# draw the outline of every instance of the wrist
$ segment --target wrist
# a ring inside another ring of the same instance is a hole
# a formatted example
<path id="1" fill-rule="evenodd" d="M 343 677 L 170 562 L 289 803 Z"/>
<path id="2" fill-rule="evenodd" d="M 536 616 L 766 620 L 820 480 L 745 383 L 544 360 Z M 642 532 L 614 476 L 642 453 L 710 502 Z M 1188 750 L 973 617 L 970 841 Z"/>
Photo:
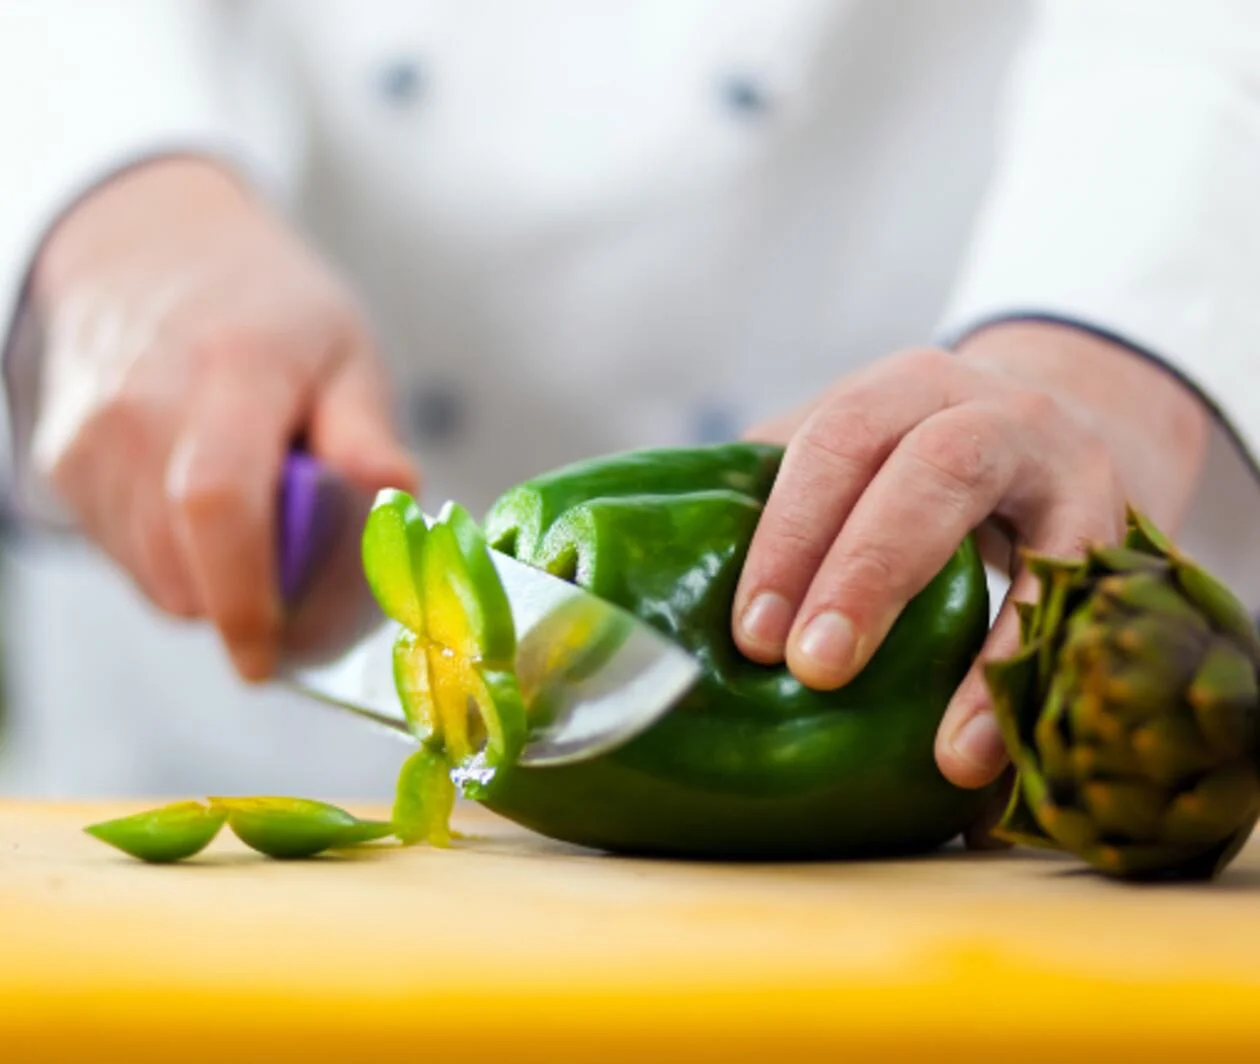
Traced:
<path id="1" fill-rule="evenodd" d="M 1122 345 L 1071 325 L 1051 322 L 1009 321 L 987 326 L 955 345 L 959 356 L 1008 375 L 1077 409 L 1084 420 L 1110 447 L 1131 502 L 1164 527 L 1176 529 L 1193 495 L 1205 461 L 1211 415 L 1196 395 L 1159 364 Z"/>

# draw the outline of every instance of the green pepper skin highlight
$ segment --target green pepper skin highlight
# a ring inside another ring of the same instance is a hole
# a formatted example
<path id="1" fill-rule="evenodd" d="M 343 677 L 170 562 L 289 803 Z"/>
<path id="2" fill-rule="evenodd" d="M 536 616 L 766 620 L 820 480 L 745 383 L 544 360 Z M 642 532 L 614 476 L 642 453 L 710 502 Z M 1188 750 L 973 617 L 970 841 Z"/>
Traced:
<path id="1" fill-rule="evenodd" d="M 978 815 L 994 789 L 964 790 L 947 783 L 934 762 L 934 739 L 943 711 L 988 634 L 988 587 L 975 543 L 966 541 L 927 588 L 909 604 L 866 669 L 844 688 L 826 693 L 805 688 L 783 667 L 761 667 L 740 655 L 729 632 L 732 601 L 743 560 L 782 457 L 779 447 L 744 443 L 699 448 L 638 451 L 580 463 L 548 473 L 506 492 L 492 507 L 485 525 L 491 546 L 570 580 L 636 614 L 696 654 L 705 669 L 700 684 L 661 721 L 626 745 L 591 761 L 565 766 L 504 769 L 482 804 L 542 835 L 621 853 L 731 859 L 806 859 L 904 854 L 929 851 L 954 838 Z"/>

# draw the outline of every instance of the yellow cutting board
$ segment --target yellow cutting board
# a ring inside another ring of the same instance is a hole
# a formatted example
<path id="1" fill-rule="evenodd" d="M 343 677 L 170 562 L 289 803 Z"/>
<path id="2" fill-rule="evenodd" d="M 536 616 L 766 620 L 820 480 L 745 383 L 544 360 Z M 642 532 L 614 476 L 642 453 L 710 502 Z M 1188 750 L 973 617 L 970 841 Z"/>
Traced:
<path id="1" fill-rule="evenodd" d="M 802 865 L 712 865 L 618 859 L 547 842 L 475 810 L 461 810 L 457 826 L 471 836 L 451 851 L 387 848 L 288 864 L 254 856 L 226 833 L 186 866 L 151 867 L 132 861 L 82 834 L 81 826 L 140 806 L 0 804 L 0 1060 L 7 1064 L 47 1061 L 478 1061 L 735 1061 L 890 1060 L 1045 1061 L 1260 1060 L 1260 838 L 1213 885 L 1126 887 L 1086 874 L 1072 861 L 1028 851 L 987 854 L 952 852 L 918 860 Z"/>

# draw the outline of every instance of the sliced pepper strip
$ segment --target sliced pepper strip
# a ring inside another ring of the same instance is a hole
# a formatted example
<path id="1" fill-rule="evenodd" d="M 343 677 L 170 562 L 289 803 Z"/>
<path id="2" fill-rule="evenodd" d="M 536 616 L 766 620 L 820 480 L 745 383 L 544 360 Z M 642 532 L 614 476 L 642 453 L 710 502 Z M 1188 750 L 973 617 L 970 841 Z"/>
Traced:
<path id="1" fill-rule="evenodd" d="M 399 492 L 382 492 L 368 519 L 363 538 L 364 565 L 371 587 L 385 613 L 403 626 L 394 646 L 394 678 L 410 727 L 428 752 L 405 765 L 399 781 L 399 795 L 417 784 L 418 763 L 431 775 L 435 756 L 441 756 L 448 772 L 470 798 L 487 794 L 500 768 L 515 762 L 526 738 L 525 706 L 515 674 L 516 636 L 510 605 L 479 526 L 463 508 L 451 502 L 428 527 L 411 499 Z M 427 784 L 421 788 L 433 800 L 436 792 Z M 421 801 L 419 791 L 408 802 Z"/>
<path id="2" fill-rule="evenodd" d="M 479 525 L 463 507 L 450 501 L 440 512 L 437 523 L 444 529 L 449 529 L 456 542 L 462 561 L 462 581 L 471 593 L 465 600 L 469 608 L 469 617 L 475 617 L 481 660 L 506 668 L 512 668 L 517 648 L 515 627 L 507 595 L 490 555 L 486 539 Z"/>
<path id="3" fill-rule="evenodd" d="M 360 820 L 342 808 L 306 798 L 269 797 L 210 798 L 207 804 L 185 801 L 85 827 L 87 833 L 135 857 L 151 863 L 170 863 L 193 857 L 208 845 L 226 822 L 245 844 L 261 853 L 280 859 L 309 857 L 329 849 L 346 849 L 387 837 L 394 832 L 391 822 Z"/>
<path id="4" fill-rule="evenodd" d="M 423 638 L 412 631 L 404 629 L 396 638 L 393 648 L 393 674 L 396 688 L 408 723 L 413 733 L 421 742 L 441 745 L 443 738 L 442 721 L 435 704 L 427 648 Z"/>
<path id="5" fill-rule="evenodd" d="M 90 825 L 84 828 L 86 833 L 132 856 L 149 863 L 171 863 L 189 858 L 202 851 L 214 838 L 227 818 L 226 811 L 194 801 L 182 801 L 128 816 Z"/>
<path id="6" fill-rule="evenodd" d="M 418 590 L 417 576 L 427 530 L 423 515 L 410 495 L 393 489 L 386 489 L 377 494 L 361 539 L 361 554 L 366 581 L 385 615 L 413 632 L 423 633 L 424 617 Z"/>
<path id="7" fill-rule="evenodd" d="M 399 774 L 392 816 L 394 835 L 407 846 L 425 842 L 437 847 L 448 847 L 451 842 L 449 823 L 455 800 L 455 786 L 451 779 L 449 766 L 442 752 L 433 748 L 423 746 L 408 758 Z"/>
<path id="8" fill-rule="evenodd" d="M 392 832 L 392 824 L 373 821 L 361 821 L 343 808 L 316 800 L 276 796 L 230 798 L 214 797 L 210 799 L 211 807 L 222 810 L 226 814 L 228 825 L 241 841 L 256 851 L 277 859 L 299 859 L 311 857 L 327 850 L 347 848 L 384 837 Z"/>

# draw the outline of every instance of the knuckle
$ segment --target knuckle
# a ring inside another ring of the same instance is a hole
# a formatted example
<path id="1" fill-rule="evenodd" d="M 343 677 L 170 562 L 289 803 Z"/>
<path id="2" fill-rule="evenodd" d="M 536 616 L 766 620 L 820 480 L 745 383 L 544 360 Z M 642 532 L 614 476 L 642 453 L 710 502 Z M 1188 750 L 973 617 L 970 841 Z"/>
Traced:
<path id="1" fill-rule="evenodd" d="M 876 602 L 886 600 L 890 593 L 897 594 L 904 582 L 904 566 L 894 552 L 885 546 L 870 543 L 860 544 L 851 550 L 840 566 L 838 576 L 828 600 L 836 602 L 843 601 L 846 611 L 863 613 Z"/>
<path id="2" fill-rule="evenodd" d="M 124 388 L 83 413 L 78 422 L 49 431 L 46 426 L 38 426 L 33 443 L 33 462 L 40 473 L 48 477 L 59 491 L 72 495 L 77 494 L 83 472 L 100 464 L 122 460 L 134 466 L 143 464 L 143 458 L 160 436 L 159 425 L 165 415 L 152 400 Z"/>
<path id="3" fill-rule="evenodd" d="M 826 479 L 845 474 L 865 465 L 873 455 L 885 447 L 886 431 L 878 416 L 870 410 L 848 404 L 835 404 L 809 419 L 793 442 L 795 453 L 792 457 L 809 466 L 816 474 Z"/>
<path id="4" fill-rule="evenodd" d="M 991 485 L 998 473 L 999 462 L 997 452 L 988 434 L 975 422 L 959 424 L 953 422 L 937 427 L 929 420 L 918 434 L 911 449 L 911 455 L 935 479 L 942 481 L 952 490 L 968 498 Z"/>
<path id="5" fill-rule="evenodd" d="M 820 539 L 816 521 L 812 520 L 808 507 L 788 506 L 758 533 L 746 567 L 759 573 L 759 583 L 769 585 L 786 585 L 795 583 L 794 576 L 819 562 L 824 555 L 829 544 Z"/>
<path id="6" fill-rule="evenodd" d="M 1082 451 L 1082 463 L 1095 477 L 1100 484 L 1117 485 L 1119 481 L 1119 475 L 1113 451 L 1109 444 L 1098 434 L 1088 431 L 1081 434 L 1078 441 Z"/>
<path id="7" fill-rule="evenodd" d="M 112 394 L 87 414 L 77 436 L 86 443 L 126 448 L 143 444 L 151 435 L 162 415 L 155 402 L 132 388 L 122 388 Z"/>
<path id="8" fill-rule="evenodd" d="M 182 344 L 187 362 L 195 378 L 211 377 L 227 371 L 270 363 L 274 343 L 256 328 L 242 323 L 224 323 L 194 333 L 184 338 Z"/>
<path id="9" fill-rule="evenodd" d="M 816 536 L 812 536 L 808 510 L 794 507 L 781 514 L 773 529 L 777 555 L 787 558 L 797 555 L 803 549 L 810 547 L 816 541 Z"/>
<path id="10" fill-rule="evenodd" d="M 195 463 L 190 463 L 181 470 L 180 476 L 168 478 L 167 495 L 172 505 L 186 518 L 193 521 L 216 519 L 240 510 L 244 504 L 244 497 L 241 489 L 233 479 L 205 471 Z"/>
<path id="11" fill-rule="evenodd" d="M 953 372 L 959 364 L 956 357 L 944 349 L 935 347 L 911 347 L 898 352 L 892 356 L 892 361 L 898 364 L 899 369 L 917 376 L 935 376 Z"/>
<path id="12" fill-rule="evenodd" d="M 1064 419 L 1064 412 L 1058 400 L 1040 390 L 1029 388 L 1017 389 L 1008 399 L 1011 414 L 1019 425 L 1040 429 L 1055 425 Z"/>

